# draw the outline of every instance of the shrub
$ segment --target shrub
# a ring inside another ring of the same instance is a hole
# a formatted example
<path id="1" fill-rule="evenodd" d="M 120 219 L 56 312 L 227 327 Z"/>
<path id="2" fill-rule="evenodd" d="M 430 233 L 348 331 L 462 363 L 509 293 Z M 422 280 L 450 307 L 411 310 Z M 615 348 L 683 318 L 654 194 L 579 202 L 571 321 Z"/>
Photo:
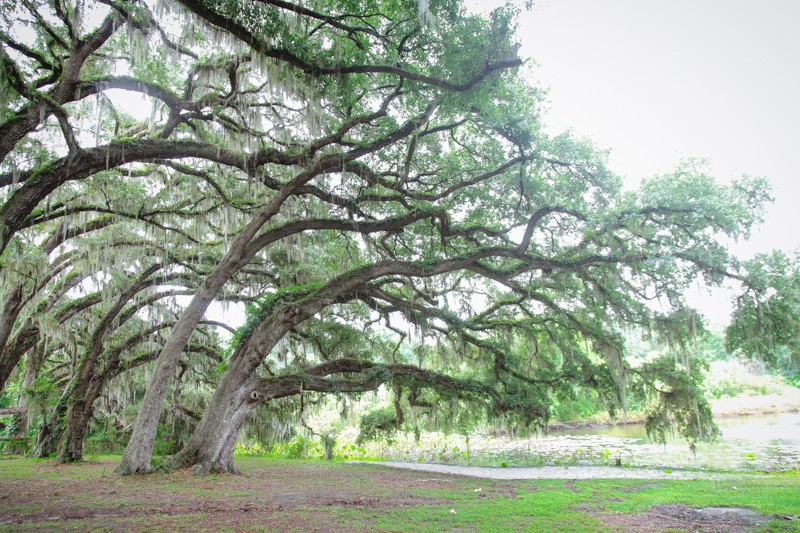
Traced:
<path id="1" fill-rule="evenodd" d="M 393 407 L 384 407 L 372 411 L 363 416 L 360 421 L 359 434 L 356 443 L 361 444 L 368 441 L 384 438 L 391 443 L 396 432 L 397 417 Z"/>

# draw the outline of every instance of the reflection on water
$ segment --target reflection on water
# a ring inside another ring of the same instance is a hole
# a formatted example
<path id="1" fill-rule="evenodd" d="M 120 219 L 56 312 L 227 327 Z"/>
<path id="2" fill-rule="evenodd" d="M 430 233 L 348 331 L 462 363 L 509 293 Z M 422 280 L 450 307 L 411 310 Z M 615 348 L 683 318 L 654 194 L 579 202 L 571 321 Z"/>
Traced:
<path id="1" fill-rule="evenodd" d="M 783 413 L 771 415 L 759 415 L 720 419 L 717 423 L 723 435 L 715 444 L 698 444 L 695 454 L 679 436 L 672 436 L 665 445 L 654 444 L 648 440 L 643 424 L 636 424 L 551 432 L 548 436 L 514 440 L 492 450 L 488 442 L 476 444 L 482 453 L 497 458 L 506 458 L 510 465 L 548 464 L 564 462 L 593 463 L 614 463 L 618 456 L 624 464 L 641 466 L 680 467 L 748 470 L 800 468 L 800 413 Z"/>

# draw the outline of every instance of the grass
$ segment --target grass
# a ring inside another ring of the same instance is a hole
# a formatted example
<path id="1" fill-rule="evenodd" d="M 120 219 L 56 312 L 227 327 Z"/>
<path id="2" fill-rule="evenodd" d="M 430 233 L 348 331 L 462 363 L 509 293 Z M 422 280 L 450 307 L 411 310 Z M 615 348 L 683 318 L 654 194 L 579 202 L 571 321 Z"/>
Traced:
<path id="1" fill-rule="evenodd" d="M 601 530 L 602 521 L 584 512 L 576 511 L 575 507 L 587 499 L 565 488 L 564 481 L 538 481 L 533 492 L 524 491 L 514 497 L 504 496 L 486 497 L 470 492 L 449 496 L 453 501 L 443 505 L 419 506 L 389 514 L 373 514 L 364 518 L 362 524 L 374 524 L 376 529 L 391 531 L 435 531 L 467 529 L 477 531 L 522 530 L 543 531 L 549 529 L 569 531 Z"/>
<path id="2" fill-rule="evenodd" d="M 684 482 L 671 481 L 667 483 L 659 482 L 656 487 L 648 487 L 628 493 L 619 501 L 611 500 L 606 505 L 607 509 L 616 512 L 640 512 L 655 504 L 679 503 L 694 507 L 745 507 L 766 515 L 797 515 L 800 510 L 800 476 L 760 475 L 749 475 L 727 481 L 704 481 L 700 480 Z M 607 493 L 617 492 L 617 487 L 608 480 L 597 480 L 592 482 L 594 491 L 598 489 Z"/>
<path id="3" fill-rule="evenodd" d="M 368 464 L 350 465 L 339 462 L 242 457 L 238 461 L 246 476 L 217 475 L 193 477 L 188 470 L 144 476 L 119 477 L 111 473 L 120 457 L 100 456 L 87 463 L 63 466 L 29 459 L 0 459 L 0 530 L 56 529 L 61 530 L 171 530 L 188 529 L 291 531 L 325 530 L 336 531 L 614 531 L 613 517 L 646 513 L 653 505 L 682 504 L 694 507 L 746 507 L 773 519 L 762 528 L 771 531 L 800 531 L 800 521 L 788 521 L 782 517 L 800 515 L 800 474 L 735 474 L 722 481 L 644 480 L 553 480 L 499 481 L 396 470 Z"/>
<path id="4" fill-rule="evenodd" d="M 348 510 L 340 514 L 340 519 L 353 526 L 389 531 L 435 531 L 458 530 L 481 531 L 541 531 L 549 529 L 559 531 L 603 531 L 602 514 L 643 513 L 655 505 L 683 504 L 693 507 L 745 507 L 769 516 L 797 515 L 800 511 L 800 476 L 770 476 L 739 476 L 730 482 L 700 481 L 592 480 L 568 482 L 556 480 L 519 481 L 513 483 L 519 493 L 513 496 L 484 498 L 461 485 L 471 483 L 463 480 L 453 490 L 438 495 L 448 500 L 445 504 L 412 507 L 389 514 Z M 800 526 L 776 519 L 767 528 L 800 531 Z"/>

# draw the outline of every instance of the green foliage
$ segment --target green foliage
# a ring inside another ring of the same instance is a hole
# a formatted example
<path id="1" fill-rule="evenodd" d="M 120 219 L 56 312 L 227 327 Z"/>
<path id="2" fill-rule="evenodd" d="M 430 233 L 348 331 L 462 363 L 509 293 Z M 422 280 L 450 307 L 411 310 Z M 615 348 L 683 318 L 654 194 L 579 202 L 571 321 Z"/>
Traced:
<path id="1" fill-rule="evenodd" d="M 254 303 L 246 305 L 246 320 L 244 325 L 237 329 L 230 342 L 234 349 L 248 339 L 259 325 L 273 315 L 280 306 L 289 303 L 297 304 L 317 291 L 324 285 L 318 281 L 306 284 L 292 286 L 279 289 L 274 293 L 266 295 Z"/>
<path id="2" fill-rule="evenodd" d="M 675 355 L 665 354 L 641 365 L 635 372 L 641 382 L 636 384 L 633 390 L 644 388 L 655 394 L 655 399 L 646 419 L 646 430 L 651 439 L 659 443 L 666 443 L 666 436 L 676 431 L 694 447 L 697 441 L 713 442 L 719 434 L 719 430 L 714 422 L 710 407 L 703 393 L 703 382 L 707 363 L 690 358 L 680 363 Z"/>
<path id="3" fill-rule="evenodd" d="M 383 407 L 369 412 L 361 417 L 358 437 L 356 441 L 359 445 L 371 440 L 384 439 L 391 442 L 393 436 L 397 430 L 397 416 L 394 407 Z"/>
<path id="4" fill-rule="evenodd" d="M 781 394 L 785 388 L 781 377 L 757 372 L 744 363 L 737 361 L 715 361 L 710 364 L 706 382 L 709 396 L 716 399 L 725 398 L 744 397 L 773 394 Z"/>
<path id="5" fill-rule="evenodd" d="M 790 255 L 780 251 L 767 255 L 762 255 L 744 264 L 747 273 L 748 290 L 735 299 L 736 306 L 729 326 L 726 332 L 726 346 L 729 351 L 764 363 L 773 369 L 789 372 L 797 372 L 800 364 L 800 260 L 796 254 Z"/>
<path id="6" fill-rule="evenodd" d="M 155 441 L 155 445 L 153 453 L 156 457 L 164 458 L 176 452 L 175 446 L 176 442 L 172 436 L 171 428 L 163 424 L 159 424 Z"/>
<path id="7" fill-rule="evenodd" d="M 4 185 L 0 213 L 5 251 L 0 258 L 0 293 L 19 283 L 28 303 L 14 327 L 38 335 L 30 348 L 44 353 L 37 383 L 26 393 L 43 407 L 83 400 L 89 382 L 113 389 L 88 441 L 99 446 L 117 438 L 109 428 L 132 424 L 146 384 L 135 368 L 162 351 L 183 309 L 155 297 L 171 290 L 188 297 L 215 286 L 196 301 L 252 299 L 225 353 L 220 354 L 218 337 L 206 327 L 195 328 L 184 354 L 156 367 L 163 380 L 177 376 L 172 406 L 158 431 L 156 453 L 167 454 L 184 442 L 210 397 L 224 405 L 234 387 L 213 389 L 229 371 L 272 383 L 289 376 L 295 384 L 309 382 L 339 397 L 390 386 L 397 405 L 363 415 L 359 442 L 391 437 L 399 425 L 469 434 L 492 416 L 515 428 L 543 427 L 551 416 L 576 419 L 601 409 L 615 415 L 630 399 L 637 407 L 652 408 L 650 429 L 658 440 L 674 424 L 692 443 L 715 433 L 702 391 L 701 368 L 689 352 L 702 331 L 701 318 L 684 307 L 682 293 L 700 275 L 717 284 L 737 268 L 719 236 L 744 237 L 762 216 L 770 191 L 764 180 L 747 178 L 721 186 L 700 162 L 688 160 L 671 173 L 644 180 L 639 191 L 622 192 L 622 179 L 607 168 L 607 152 L 568 134 L 551 137 L 542 129 L 545 94 L 518 72 L 517 9 L 506 5 L 485 16 L 470 15 L 460 1 L 313 0 L 295 8 L 277 3 L 207 0 L 153 14 L 146 4 L 126 4 L 113 11 L 106 4 L 24 3 L 1 11 L 4 40 L 30 40 L 30 53 L 12 44 L 0 59 L 4 125 L 14 116 L 31 127 L 2 159 L 3 173 L 23 176 L 24 184 Z M 777 260 L 747 266 L 752 286 L 728 335 L 729 348 L 762 358 L 777 368 L 796 371 L 798 321 L 792 267 Z M 285 443 L 309 395 L 300 400 L 282 399 L 248 419 L 247 439 Z M 630 326 L 652 331 L 676 355 L 631 364 L 621 331 Z M 128 116 L 108 95 L 114 83 L 144 94 L 154 112 L 145 121 Z M 366 371 L 317 376 L 308 369 L 345 357 L 375 364 Z M 108 12 L 115 18 L 97 50 L 78 57 L 70 47 L 94 42 L 87 37 Z M 108 216 L 109 226 L 78 234 L 46 254 L 41 243 L 70 234 L 97 215 Z M 134 290 L 137 278 L 152 266 L 160 269 Z M 653 314 L 653 299 L 667 306 L 666 317 Z M 287 454 L 299 453 L 299 440 L 286 444 Z M 77 151 L 67 133 L 80 130 Z M 79 385 L 81 368 L 92 374 Z"/>
<path id="8" fill-rule="evenodd" d="M 298 459 L 306 457 L 308 455 L 311 442 L 308 438 L 298 435 L 285 445 L 285 456 L 292 459 Z"/>
<path id="9" fill-rule="evenodd" d="M 13 415 L 11 416 L 3 416 L 0 420 L 0 438 L 8 439 L 16 437 L 18 436 L 21 421 L 19 415 Z"/>
<path id="10" fill-rule="evenodd" d="M 93 427 L 86 439 L 85 450 L 86 454 L 118 454 L 123 452 L 127 441 L 127 437 L 121 434 L 118 428 L 108 427 Z M 165 446 L 159 441 L 159 457 L 165 455 Z"/>
<path id="11" fill-rule="evenodd" d="M 595 414 L 604 410 L 603 404 L 593 392 L 589 390 L 579 390 L 572 399 L 565 399 L 556 402 L 553 408 L 553 420 L 563 422 L 591 419 Z"/>

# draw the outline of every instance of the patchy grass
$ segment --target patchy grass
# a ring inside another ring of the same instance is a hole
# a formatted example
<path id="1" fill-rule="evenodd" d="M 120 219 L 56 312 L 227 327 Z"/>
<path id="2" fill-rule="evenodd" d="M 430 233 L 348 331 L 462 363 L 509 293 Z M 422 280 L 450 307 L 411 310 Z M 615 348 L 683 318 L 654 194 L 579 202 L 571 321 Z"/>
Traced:
<path id="1" fill-rule="evenodd" d="M 136 530 L 391 531 L 649 531 L 714 529 L 729 531 L 800 531 L 800 521 L 786 519 L 800 516 L 800 474 L 734 475 L 722 481 L 638 480 L 555 480 L 499 481 L 391 469 L 375 465 L 246 457 L 238 459 L 245 476 L 215 475 L 197 478 L 187 470 L 141 476 L 120 477 L 113 474 L 119 457 L 99 456 L 79 465 L 63 465 L 27 459 L 0 459 L 0 530 Z M 702 514 L 697 508 L 723 508 L 711 514 Z"/>

